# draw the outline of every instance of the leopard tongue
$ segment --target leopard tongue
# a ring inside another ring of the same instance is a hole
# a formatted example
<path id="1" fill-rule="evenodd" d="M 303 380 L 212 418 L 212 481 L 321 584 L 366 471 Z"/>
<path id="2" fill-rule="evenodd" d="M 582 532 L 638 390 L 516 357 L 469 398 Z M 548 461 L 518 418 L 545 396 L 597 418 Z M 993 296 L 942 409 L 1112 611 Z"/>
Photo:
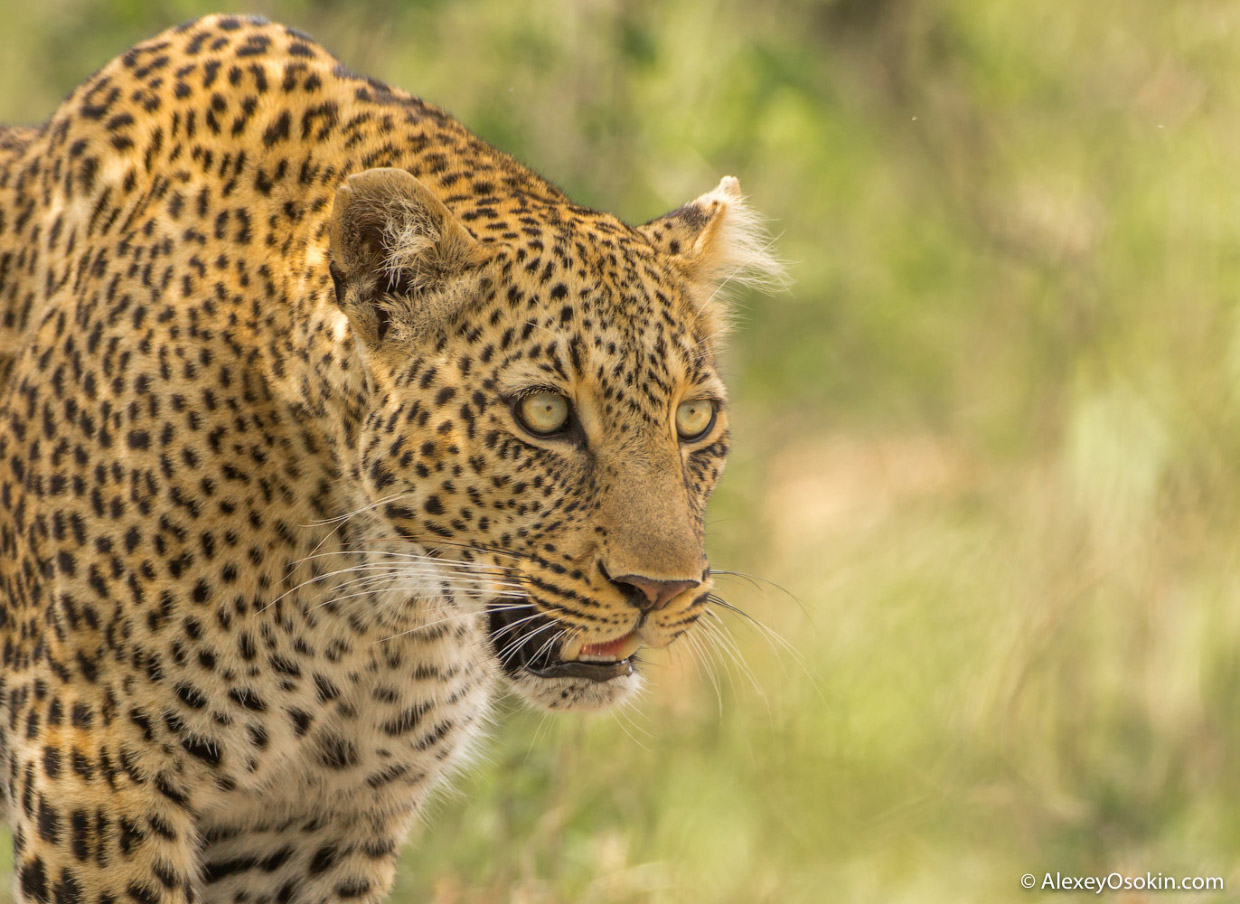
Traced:
<path id="1" fill-rule="evenodd" d="M 631 655 L 635 652 L 640 643 L 635 635 L 631 632 L 620 637 L 610 641 L 598 643 L 584 643 L 581 647 L 577 657 L 582 658 L 624 659 Z"/>

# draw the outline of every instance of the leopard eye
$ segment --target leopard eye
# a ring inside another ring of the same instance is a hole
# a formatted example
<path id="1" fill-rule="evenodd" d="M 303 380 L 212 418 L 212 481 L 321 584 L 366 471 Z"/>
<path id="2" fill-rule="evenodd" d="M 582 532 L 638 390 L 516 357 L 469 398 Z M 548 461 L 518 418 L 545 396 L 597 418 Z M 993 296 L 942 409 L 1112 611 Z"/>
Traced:
<path id="1" fill-rule="evenodd" d="M 687 442 L 701 439 L 708 433 L 715 423 L 717 411 L 717 403 L 709 399 L 698 399 L 683 402 L 678 406 L 675 417 L 677 432 L 681 440 Z"/>
<path id="2" fill-rule="evenodd" d="M 514 409 L 518 420 L 525 429 L 535 435 L 542 436 L 553 434 L 563 429 L 569 420 L 570 404 L 567 398 L 561 394 L 548 391 L 538 391 L 525 396 L 518 401 Z"/>

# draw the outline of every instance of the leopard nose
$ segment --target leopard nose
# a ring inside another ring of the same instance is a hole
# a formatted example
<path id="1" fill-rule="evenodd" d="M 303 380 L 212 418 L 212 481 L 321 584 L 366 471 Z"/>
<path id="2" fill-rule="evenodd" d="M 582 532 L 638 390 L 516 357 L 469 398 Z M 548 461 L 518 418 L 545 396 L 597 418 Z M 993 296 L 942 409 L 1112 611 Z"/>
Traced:
<path id="1" fill-rule="evenodd" d="M 625 588 L 630 601 L 640 609 L 647 611 L 663 609 L 672 599 L 701 584 L 701 580 L 658 580 L 635 574 L 627 574 L 611 578 L 612 582 Z"/>

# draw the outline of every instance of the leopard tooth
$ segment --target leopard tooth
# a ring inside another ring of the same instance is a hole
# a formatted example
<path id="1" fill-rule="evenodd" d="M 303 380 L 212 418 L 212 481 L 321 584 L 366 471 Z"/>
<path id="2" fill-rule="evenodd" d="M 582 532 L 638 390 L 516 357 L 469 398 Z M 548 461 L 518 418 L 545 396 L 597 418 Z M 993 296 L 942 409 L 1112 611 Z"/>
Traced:
<path id="1" fill-rule="evenodd" d="M 607 654 L 583 654 L 578 652 L 578 660 L 585 662 L 610 663 L 618 662 L 628 658 L 636 652 L 642 644 L 641 639 L 634 633 L 627 636 L 623 645 L 614 652 Z"/>
<path id="2" fill-rule="evenodd" d="M 575 661 L 579 659 L 581 650 L 584 645 L 584 638 L 580 635 L 574 634 L 568 636 L 563 643 L 560 652 L 561 659 L 565 661 Z"/>
<path id="3" fill-rule="evenodd" d="M 616 659 L 621 660 L 629 658 L 639 649 L 642 643 L 636 632 L 631 634 L 626 644 L 616 653 Z"/>

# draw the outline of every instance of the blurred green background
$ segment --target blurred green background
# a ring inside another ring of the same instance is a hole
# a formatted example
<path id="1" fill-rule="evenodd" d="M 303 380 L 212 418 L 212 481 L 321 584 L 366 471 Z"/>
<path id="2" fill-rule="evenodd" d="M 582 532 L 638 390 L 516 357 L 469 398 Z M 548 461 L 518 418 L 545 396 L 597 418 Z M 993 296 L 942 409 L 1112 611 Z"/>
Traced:
<path id="1" fill-rule="evenodd" d="M 438 800 L 402 864 L 395 902 L 845 902 L 1072 901 L 1078 896 L 1020 889 L 1022 873 L 1222 875 L 1227 892 L 1113 896 L 1111 900 L 1240 901 L 1240 107 L 1240 5 L 1230 0 L 662 0 L 285 1 L 248 9 L 308 30 L 351 66 L 431 99 L 586 203 L 641 222 L 705 191 L 730 172 L 770 220 L 796 284 L 787 295 L 741 298 L 727 368 L 734 397 L 735 454 L 711 511 L 714 563 L 763 580 L 724 579 L 725 594 L 767 627 L 732 619 L 709 657 L 675 650 L 652 661 L 650 693 L 618 715 L 546 718 L 505 704 L 483 759 Z M 0 119 L 41 121 L 72 86 L 126 46 L 212 6 L 195 0 L 8 3 L 0 36 Z"/>

